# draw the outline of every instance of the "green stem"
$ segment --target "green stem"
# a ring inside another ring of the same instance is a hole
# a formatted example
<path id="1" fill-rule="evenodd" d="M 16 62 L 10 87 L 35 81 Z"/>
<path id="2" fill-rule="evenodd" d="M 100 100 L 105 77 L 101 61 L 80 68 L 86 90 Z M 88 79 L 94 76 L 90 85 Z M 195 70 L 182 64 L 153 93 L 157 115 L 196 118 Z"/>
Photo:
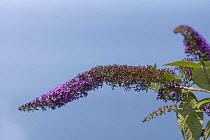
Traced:
<path id="1" fill-rule="evenodd" d="M 178 86 L 174 86 L 176 87 L 189 90 L 192 91 L 198 91 L 210 93 L 210 91 L 203 89 L 199 89 L 191 87 L 186 87 Z"/>
<path id="2" fill-rule="evenodd" d="M 196 112 L 209 113 L 208 111 L 197 110 L 191 109 L 192 112 L 192 110 Z M 189 109 L 185 108 L 176 108 L 176 110 L 188 110 L 189 112 Z M 175 109 L 174 108 L 174 110 L 175 110 Z"/>

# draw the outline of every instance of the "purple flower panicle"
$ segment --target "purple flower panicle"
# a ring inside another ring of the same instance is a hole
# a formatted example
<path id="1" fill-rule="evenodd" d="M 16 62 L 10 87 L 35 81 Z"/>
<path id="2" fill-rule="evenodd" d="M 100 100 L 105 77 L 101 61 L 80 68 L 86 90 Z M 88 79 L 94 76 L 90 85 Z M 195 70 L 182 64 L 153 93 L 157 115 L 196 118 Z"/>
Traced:
<path id="1" fill-rule="evenodd" d="M 188 54 L 189 54 L 195 57 L 196 61 L 197 59 L 210 60 L 210 46 L 202 36 L 197 33 L 199 32 L 197 32 L 189 26 L 185 25 L 181 25 L 174 29 L 174 32 L 177 33 L 181 33 L 185 38 L 184 37 L 185 53 Z"/>
<path id="2" fill-rule="evenodd" d="M 19 107 L 19 111 L 30 111 L 39 110 L 40 107 L 44 111 L 48 107 L 51 109 L 55 109 L 61 107 L 71 101 L 86 97 L 89 94 L 86 92 L 97 89 L 105 83 L 113 88 L 117 87 L 124 87 L 125 91 L 132 89 L 136 91 L 148 91 L 151 82 L 155 82 L 164 85 L 158 92 L 158 99 L 166 100 L 178 101 L 183 98 L 177 93 L 181 90 L 174 87 L 180 84 L 179 80 L 170 81 L 166 81 L 164 77 L 165 72 L 175 75 L 174 70 L 166 69 L 154 69 L 153 66 L 147 65 L 149 66 L 138 66 L 116 65 L 111 65 L 107 66 L 99 66 L 95 67 L 90 70 L 83 73 L 77 75 L 75 78 L 57 86 L 53 89 L 49 91 L 49 92 L 34 100 Z"/>

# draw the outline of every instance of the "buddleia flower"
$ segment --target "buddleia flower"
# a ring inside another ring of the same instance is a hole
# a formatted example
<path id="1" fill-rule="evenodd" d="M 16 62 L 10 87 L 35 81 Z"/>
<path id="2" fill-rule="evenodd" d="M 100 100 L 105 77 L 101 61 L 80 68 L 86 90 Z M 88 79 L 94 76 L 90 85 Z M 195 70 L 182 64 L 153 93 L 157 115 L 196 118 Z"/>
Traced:
<path id="1" fill-rule="evenodd" d="M 166 72 L 175 75 L 174 70 L 166 69 L 154 69 L 153 66 L 147 65 L 149 66 L 139 66 L 117 65 L 111 65 L 107 66 L 100 66 L 94 67 L 88 71 L 79 74 L 73 79 L 59 85 L 45 94 L 40 97 L 38 97 L 30 102 L 23 105 L 19 107 L 19 111 L 32 111 L 41 109 L 46 111 L 46 108 L 55 109 L 63 106 L 68 103 L 78 99 L 83 98 L 87 96 L 89 91 L 98 89 L 98 88 L 102 87 L 104 83 L 112 87 L 113 90 L 116 87 L 123 87 L 127 91 L 132 89 L 137 92 L 142 91 L 148 91 L 150 86 L 150 82 L 155 82 L 160 84 L 164 86 L 158 91 L 158 99 L 166 100 L 178 101 L 182 99 L 180 94 L 179 96 L 180 89 L 175 87 L 180 84 L 178 80 L 170 81 L 166 81 L 164 78 L 164 73 Z"/>
<path id="2" fill-rule="evenodd" d="M 174 29 L 174 32 L 177 33 L 181 33 L 184 37 L 185 53 L 191 55 L 196 59 L 194 60 L 199 60 L 201 59 L 206 60 L 210 60 L 210 46 L 206 41 L 203 36 L 202 36 L 192 28 L 189 26 L 185 25 L 181 25 Z"/>

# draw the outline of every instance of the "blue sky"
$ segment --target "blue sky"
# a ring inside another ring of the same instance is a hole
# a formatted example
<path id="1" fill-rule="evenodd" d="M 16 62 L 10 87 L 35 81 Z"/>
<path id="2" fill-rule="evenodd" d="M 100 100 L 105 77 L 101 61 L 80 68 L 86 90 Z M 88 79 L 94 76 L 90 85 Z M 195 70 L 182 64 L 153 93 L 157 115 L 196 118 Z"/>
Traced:
<path id="1" fill-rule="evenodd" d="M 183 59 L 185 57 L 183 43 L 183 37 L 173 33 L 173 29 L 180 25 L 189 25 L 198 31 L 210 42 L 209 24 L 210 22 L 210 0 L 205 0 L 201 1 L 195 0 L 158 1 L 150 0 L 103 0 L 73 0 L 69 1 L 61 0 L 57 1 L 47 0 L 43 1 L 39 0 L 33 1 L 25 0 L 13 1 L 2 0 L 0 3 L 0 15 L 1 19 L 0 26 L 0 67 L 1 86 L 0 115 L 0 140 L 44 140 L 48 139 L 53 140 L 119 140 L 137 140 L 141 139 L 148 140 L 154 139 L 169 140 L 183 139 L 176 122 L 175 113 L 170 113 L 145 123 L 141 122 L 144 117 L 161 106 L 171 104 L 156 99 L 157 94 L 152 91 L 147 93 L 130 91 L 126 92 L 122 89 L 111 90 L 111 87 L 105 86 L 101 89 L 89 92 L 89 97 L 72 102 L 61 108 L 56 110 L 38 111 L 28 113 L 17 111 L 18 106 L 26 103 L 47 92 L 57 85 L 75 77 L 77 73 L 86 71 L 98 65 L 124 64 L 129 65 L 138 65 L 157 64 L 160 68 L 163 64 L 174 61 Z"/>

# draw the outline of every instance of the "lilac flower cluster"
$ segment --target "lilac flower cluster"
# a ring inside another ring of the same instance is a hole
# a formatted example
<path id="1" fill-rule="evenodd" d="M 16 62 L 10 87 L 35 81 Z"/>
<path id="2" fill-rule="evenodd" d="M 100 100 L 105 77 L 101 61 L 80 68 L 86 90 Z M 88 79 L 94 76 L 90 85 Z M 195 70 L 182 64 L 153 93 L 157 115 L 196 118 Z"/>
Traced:
<path id="1" fill-rule="evenodd" d="M 151 82 L 155 82 L 166 85 L 158 92 L 158 97 L 159 99 L 176 101 L 182 99 L 177 94 L 173 94 L 178 92 L 174 85 L 179 85 L 179 81 L 174 81 L 169 83 L 165 80 L 164 75 L 165 72 L 175 75 L 174 71 L 169 69 L 154 69 L 153 66 L 147 65 L 149 66 L 138 66 L 116 65 L 111 65 L 107 66 L 99 66 L 95 67 L 90 70 L 83 73 L 79 74 L 71 80 L 65 83 L 59 85 L 54 88 L 47 93 L 36 99 L 19 107 L 19 111 L 30 111 L 39 110 L 39 108 L 43 108 L 41 109 L 45 111 L 47 106 L 51 109 L 55 109 L 61 107 L 69 102 L 88 96 L 88 91 L 94 90 L 100 87 L 105 83 L 113 88 L 118 87 L 124 87 L 126 91 L 132 89 L 136 91 L 147 91 Z"/>
<path id="2" fill-rule="evenodd" d="M 48 107 L 52 109 L 55 109 L 56 107 L 60 107 L 64 105 L 69 102 L 70 102 L 79 98 L 86 97 L 87 95 L 87 91 L 89 91 L 93 89 L 92 82 L 92 77 L 88 74 L 78 74 L 78 76 L 71 80 L 67 82 L 61 84 L 57 86 L 53 89 L 51 90 L 47 93 L 42 95 L 41 97 L 37 98 L 29 103 L 19 107 L 19 110 L 23 111 L 38 110 L 38 106 L 42 108 L 42 110 L 46 110 L 46 107 Z"/>
<path id="3" fill-rule="evenodd" d="M 185 53 L 188 54 L 192 54 L 190 55 L 194 56 L 195 60 L 200 59 L 206 60 L 210 60 L 210 46 L 202 36 L 198 34 L 195 30 L 190 27 L 186 25 L 181 25 L 174 29 L 174 32 L 177 33 L 181 33 L 185 38 L 184 37 Z"/>

